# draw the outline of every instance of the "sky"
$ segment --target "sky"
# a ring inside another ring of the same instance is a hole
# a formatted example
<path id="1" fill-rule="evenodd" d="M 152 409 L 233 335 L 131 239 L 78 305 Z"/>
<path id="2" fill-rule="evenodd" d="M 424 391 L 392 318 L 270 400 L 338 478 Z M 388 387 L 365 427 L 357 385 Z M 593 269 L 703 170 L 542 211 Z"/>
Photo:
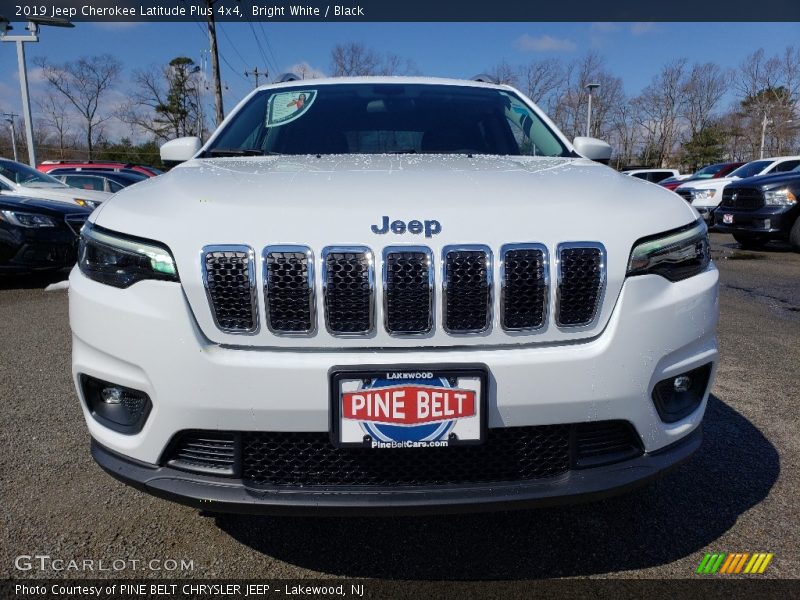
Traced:
<path id="1" fill-rule="evenodd" d="M 244 70 L 286 71 L 299 63 L 306 63 L 314 70 L 326 73 L 330 68 L 330 50 L 336 43 L 356 41 L 383 53 L 393 53 L 412 60 L 422 75 L 468 78 L 504 60 L 513 65 L 554 56 L 568 61 L 594 49 L 604 56 L 610 71 L 623 79 L 625 91 L 632 96 L 646 86 L 662 64 L 681 57 L 693 62 L 714 61 L 725 67 L 736 67 L 747 55 L 762 46 L 768 54 L 778 53 L 800 38 L 800 23 L 294 23 L 217 23 L 226 113 L 254 86 L 254 79 L 244 77 Z M 33 61 L 39 55 L 54 63 L 108 52 L 122 60 L 128 74 L 132 69 L 168 63 L 173 57 L 185 55 L 200 63 L 201 55 L 208 47 L 207 31 L 201 22 L 164 23 L 79 23 L 72 29 L 45 27 L 40 30 L 40 42 L 26 44 L 32 95 L 41 92 L 43 84 Z M 14 43 L 3 43 L 0 49 L 0 112 L 22 112 Z M 14 33 L 22 33 L 24 25 L 16 22 Z"/>

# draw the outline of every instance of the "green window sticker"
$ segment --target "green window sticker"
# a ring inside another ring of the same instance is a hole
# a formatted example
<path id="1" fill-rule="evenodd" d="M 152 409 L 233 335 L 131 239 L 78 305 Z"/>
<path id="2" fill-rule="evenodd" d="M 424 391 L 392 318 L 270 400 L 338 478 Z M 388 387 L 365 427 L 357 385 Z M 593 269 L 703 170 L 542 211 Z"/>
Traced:
<path id="1" fill-rule="evenodd" d="M 276 93 L 271 96 L 268 103 L 266 126 L 269 127 L 283 125 L 299 118 L 305 114 L 311 106 L 316 98 L 317 94 L 317 90 L 298 90 L 296 91 Z"/>

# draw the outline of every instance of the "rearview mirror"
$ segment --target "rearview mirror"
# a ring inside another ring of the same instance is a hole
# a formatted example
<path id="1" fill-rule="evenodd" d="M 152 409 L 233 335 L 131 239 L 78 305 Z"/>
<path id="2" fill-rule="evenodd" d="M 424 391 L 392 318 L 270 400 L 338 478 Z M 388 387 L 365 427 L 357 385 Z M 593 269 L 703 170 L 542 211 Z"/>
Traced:
<path id="1" fill-rule="evenodd" d="M 579 136 L 574 139 L 573 144 L 575 151 L 582 156 L 591 160 L 603 163 L 608 164 L 611 158 L 612 152 L 612 147 L 607 143 L 599 139 L 590 137 L 583 137 Z"/>
<path id="2" fill-rule="evenodd" d="M 199 151 L 202 146 L 201 140 L 197 137 L 182 137 L 167 142 L 160 147 L 160 154 L 162 162 L 172 165 L 189 160 Z"/>

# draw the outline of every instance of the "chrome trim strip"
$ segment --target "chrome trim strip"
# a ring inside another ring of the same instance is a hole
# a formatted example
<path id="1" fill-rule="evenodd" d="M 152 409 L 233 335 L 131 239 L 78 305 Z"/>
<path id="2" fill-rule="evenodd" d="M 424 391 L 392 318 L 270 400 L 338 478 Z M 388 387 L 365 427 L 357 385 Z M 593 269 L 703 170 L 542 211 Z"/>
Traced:
<path id="1" fill-rule="evenodd" d="M 382 255 L 382 282 L 383 296 L 384 328 L 392 337 L 400 337 L 423 336 L 433 331 L 435 319 L 434 315 L 435 281 L 433 254 L 432 250 L 428 246 L 411 245 L 407 246 L 388 246 L 384 248 Z M 396 253 L 402 253 L 409 252 L 423 253 L 426 255 L 428 264 L 428 287 L 429 291 L 428 312 L 428 325 L 425 330 L 408 332 L 404 331 L 392 331 L 389 326 L 388 296 L 387 292 L 388 272 L 388 255 Z"/>
<path id="2" fill-rule="evenodd" d="M 372 334 L 375 329 L 375 297 L 376 293 L 375 286 L 375 261 L 373 252 L 368 246 L 326 246 L 322 251 L 320 259 L 321 261 L 322 289 L 326 329 L 330 335 L 337 337 L 359 337 Z M 369 329 L 357 332 L 338 332 L 331 330 L 330 326 L 327 287 L 327 262 L 328 256 L 332 253 L 345 253 L 364 254 L 368 262 L 368 281 L 370 290 L 369 303 Z"/>
<path id="3" fill-rule="evenodd" d="M 531 332 L 541 330 L 546 326 L 549 312 L 548 310 L 550 302 L 550 259 L 548 250 L 545 245 L 538 243 L 510 243 L 502 246 L 500 250 L 500 271 L 499 275 L 500 279 L 500 323 L 503 330 L 522 332 L 527 331 Z M 515 250 L 532 250 L 542 252 L 543 274 L 543 282 L 544 286 L 543 295 L 543 300 L 542 321 L 540 325 L 535 327 L 516 328 L 508 327 L 505 323 L 506 277 L 505 268 L 505 259 L 508 252 Z"/>
<path id="4" fill-rule="evenodd" d="M 556 256 L 557 272 L 556 304 L 555 309 L 555 318 L 557 326 L 562 329 L 574 329 L 579 328 L 590 329 L 596 325 L 600 314 L 600 308 L 602 305 L 606 288 L 607 270 L 607 256 L 605 246 L 598 242 L 567 242 L 558 244 Z M 561 323 L 559 319 L 561 303 L 562 269 L 561 255 L 563 250 L 570 249 L 582 249 L 596 249 L 600 251 L 600 275 L 596 300 L 593 312 L 592 318 L 582 323 L 565 325 Z"/>
<path id="5" fill-rule="evenodd" d="M 235 335 L 256 335 L 260 329 L 260 317 L 258 307 L 258 297 L 255 264 L 255 255 L 253 249 L 246 245 L 209 245 L 202 248 L 200 257 L 203 283 L 214 323 L 220 331 Z M 223 328 L 218 321 L 214 302 L 208 286 L 208 271 L 206 265 L 206 255 L 217 252 L 245 252 L 248 257 L 248 266 L 247 270 L 250 286 L 251 314 L 254 327 L 248 330 Z"/>
<path id="6" fill-rule="evenodd" d="M 489 246 L 481 244 L 459 244 L 457 245 L 447 245 L 442 248 L 442 264 L 441 268 L 442 286 L 442 326 L 444 331 L 451 335 L 467 335 L 484 333 L 492 329 L 493 317 L 493 292 L 494 288 L 493 271 L 493 255 Z M 468 330 L 450 330 L 447 326 L 447 288 L 448 284 L 447 261 L 447 255 L 453 252 L 458 252 L 461 251 L 477 251 L 485 253 L 486 263 L 486 274 L 488 287 L 487 296 L 487 308 L 486 323 L 483 328 Z"/>
<path id="7" fill-rule="evenodd" d="M 316 303 L 315 269 L 313 252 L 310 247 L 302 245 L 268 245 L 262 250 L 263 289 L 265 309 L 265 316 L 266 324 L 270 332 L 277 336 L 290 337 L 308 336 L 316 333 L 317 326 Z M 268 257 L 270 253 L 300 253 L 305 254 L 307 262 L 307 279 L 310 328 L 302 331 L 291 331 L 277 330 L 272 327 L 270 320 L 270 312 L 268 288 L 270 280 L 269 272 Z"/>

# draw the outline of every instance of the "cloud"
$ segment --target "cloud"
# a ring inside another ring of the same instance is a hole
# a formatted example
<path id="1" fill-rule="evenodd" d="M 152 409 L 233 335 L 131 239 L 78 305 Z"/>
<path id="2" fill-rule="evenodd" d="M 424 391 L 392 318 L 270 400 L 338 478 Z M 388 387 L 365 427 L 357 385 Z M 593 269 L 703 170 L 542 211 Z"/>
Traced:
<path id="1" fill-rule="evenodd" d="M 590 28 L 592 32 L 599 33 L 611 33 L 619 31 L 622 27 L 622 24 L 614 22 L 593 22 Z"/>
<path id="2" fill-rule="evenodd" d="M 557 38 L 547 35 L 533 37 L 525 33 L 515 41 L 516 48 L 522 51 L 544 52 L 553 51 L 561 51 L 570 52 L 576 50 L 577 46 L 575 42 L 566 38 Z"/>
<path id="3" fill-rule="evenodd" d="M 311 66 L 308 62 L 303 61 L 292 64 L 285 68 L 285 72 L 293 73 L 299 76 L 303 79 L 308 79 L 323 78 L 327 76 L 322 70 Z"/>
<path id="4" fill-rule="evenodd" d="M 631 24 L 630 29 L 632 35 L 636 36 L 640 36 L 645 34 L 651 31 L 655 28 L 655 23 L 651 22 L 639 22 Z"/>

